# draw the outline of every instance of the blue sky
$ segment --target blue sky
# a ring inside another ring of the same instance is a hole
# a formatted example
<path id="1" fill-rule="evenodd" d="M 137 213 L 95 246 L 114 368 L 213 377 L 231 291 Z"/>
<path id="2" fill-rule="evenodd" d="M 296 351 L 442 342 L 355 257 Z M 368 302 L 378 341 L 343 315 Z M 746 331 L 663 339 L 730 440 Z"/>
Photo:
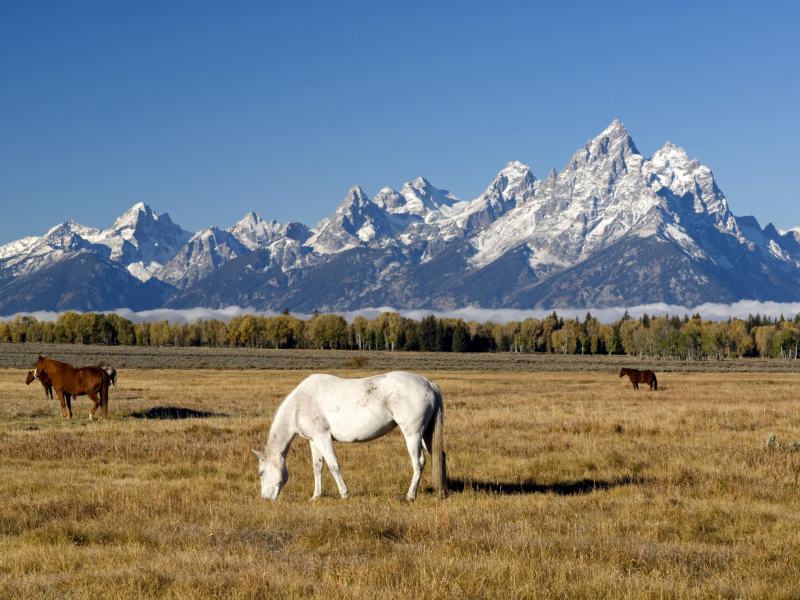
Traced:
<path id="1" fill-rule="evenodd" d="M 800 225 L 800 197 L 798 193 L 800 66 L 800 3 L 651 3 L 373 2 L 367 3 L 77 2 L 0 3 L 0 134 L 0 244 L 28 235 L 40 235 L 49 227 L 68 219 L 104 229 L 135 202 L 144 201 L 192 232 L 212 224 L 227 228 L 252 209 L 267 219 L 298 220 L 311 225 L 331 213 L 352 186 L 359 183 L 370 196 L 386 185 L 396 188 L 420 175 L 463 199 L 474 199 L 508 161 L 521 160 L 542 179 L 553 166 L 560 171 L 574 152 L 617 117 L 646 157 L 670 140 L 711 168 L 736 215 L 750 214 L 784 228 Z"/>

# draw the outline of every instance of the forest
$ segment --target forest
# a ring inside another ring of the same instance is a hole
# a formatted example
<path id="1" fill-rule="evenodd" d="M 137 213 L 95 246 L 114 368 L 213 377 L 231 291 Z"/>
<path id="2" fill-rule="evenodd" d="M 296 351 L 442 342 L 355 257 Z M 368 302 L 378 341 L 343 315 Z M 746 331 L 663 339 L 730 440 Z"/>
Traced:
<path id="1" fill-rule="evenodd" d="M 314 313 L 309 319 L 296 318 L 286 310 L 278 316 L 244 315 L 235 317 L 226 322 L 217 319 L 199 320 L 189 323 L 162 321 L 135 323 L 116 314 L 64 312 L 54 321 L 41 321 L 31 316 L 20 316 L 0 323 L 0 343 L 42 342 L 47 343 L 190 347 L 230 347 L 300 349 L 340 349 L 442 352 L 542 352 L 568 354 L 619 354 L 681 358 L 687 360 L 701 360 L 746 357 L 766 357 L 797 360 L 800 337 L 800 312 L 792 318 L 751 315 L 746 319 L 730 318 L 726 321 L 703 320 L 700 315 L 650 316 L 646 314 L 637 319 L 627 314 L 614 323 L 601 323 L 588 312 L 583 320 L 559 317 L 556 311 L 545 318 L 510 321 L 504 324 L 428 316 L 419 321 L 404 317 L 396 312 L 385 312 L 372 320 L 358 315 L 350 324 L 342 315 Z"/>

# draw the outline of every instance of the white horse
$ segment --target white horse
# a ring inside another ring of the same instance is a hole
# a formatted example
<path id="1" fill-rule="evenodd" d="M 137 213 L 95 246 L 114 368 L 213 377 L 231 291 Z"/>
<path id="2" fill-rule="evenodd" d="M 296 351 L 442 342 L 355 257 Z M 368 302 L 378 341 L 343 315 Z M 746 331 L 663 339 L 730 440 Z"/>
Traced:
<path id="1" fill-rule="evenodd" d="M 431 454 L 434 488 L 441 498 L 447 493 L 445 455 L 443 448 L 443 406 L 440 387 L 424 377 L 404 372 L 392 372 L 363 379 L 343 379 L 330 375 L 318 374 L 309 376 L 290 393 L 276 411 L 264 453 L 252 450 L 258 456 L 263 498 L 275 501 L 287 480 L 286 455 L 296 434 L 310 442 L 315 480 L 313 500 L 322 496 L 323 458 L 327 463 L 343 498 L 348 498 L 348 490 L 342 478 L 333 442 L 363 442 L 379 438 L 399 426 L 405 437 L 414 472 L 406 500 L 414 501 L 425 462 L 423 447 Z"/>

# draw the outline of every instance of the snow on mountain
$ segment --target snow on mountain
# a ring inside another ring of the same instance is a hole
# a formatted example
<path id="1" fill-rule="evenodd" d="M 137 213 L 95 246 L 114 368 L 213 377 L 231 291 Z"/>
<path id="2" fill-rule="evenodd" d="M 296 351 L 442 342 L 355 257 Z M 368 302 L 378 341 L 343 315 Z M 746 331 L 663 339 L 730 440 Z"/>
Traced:
<path id="1" fill-rule="evenodd" d="M 160 269 L 156 275 L 157 279 L 183 290 L 212 272 L 221 265 L 231 260 L 248 254 L 250 250 L 245 246 L 230 232 L 211 226 L 195 234 L 180 250 L 175 256 Z"/>
<path id="2" fill-rule="evenodd" d="M 713 175 L 709 168 L 701 165 L 697 159 L 689 159 L 684 149 L 667 142 L 663 148 L 654 153 L 650 160 L 643 162 L 643 175 L 650 180 L 652 189 L 657 193 L 663 188 L 667 188 L 677 198 L 690 197 L 695 213 L 706 213 L 713 217 L 717 227 L 736 232 L 736 222 L 728 208 L 727 201 L 717 186 Z"/>
<path id="3" fill-rule="evenodd" d="M 418 178 L 404 185 L 400 193 L 406 200 L 404 205 L 390 210 L 394 214 L 414 215 L 429 223 L 444 217 L 453 215 L 463 210 L 467 203 L 460 200 L 445 190 L 441 190 L 434 187 L 423 176 Z"/>
<path id="4" fill-rule="evenodd" d="M 243 245 L 252 251 L 269 245 L 276 237 L 280 235 L 281 225 L 274 220 L 266 222 L 256 212 L 250 212 L 241 220 L 231 227 L 226 230 L 230 233 Z"/>
<path id="5" fill-rule="evenodd" d="M 106 247 L 94 244 L 87 239 L 100 233 L 99 230 L 85 227 L 72 221 L 68 221 L 50 229 L 41 237 L 28 237 L 0 247 L 0 283 L 15 277 L 27 275 L 49 266 L 63 258 L 65 254 L 84 249 L 95 251 L 107 257 L 109 253 Z"/>
<path id="6" fill-rule="evenodd" d="M 0 271 L 6 274 L 4 278 L 32 273 L 62 259 L 64 255 L 82 249 L 90 250 L 121 265 L 140 280 L 146 281 L 185 244 L 191 235 L 172 222 L 167 214 L 157 216 L 145 203 L 139 203 L 118 218 L 112 227 L 103 231 L 81 225 L 71 220 L 51 228 L 42 238 L 31 237 L 8 244 L 0 249 Z"/>
<path id="7" fill-rule="evenodd" d="M 800 232 L 797 228 L 784 231 L 777 229 L 770 223 L 762 230 L 756 218 L 752 216 L 736 217 L 737 224 L 744 239 L 751 249 L 759 249 L 764 256 L 770 259 L 778 261 L 787 265 L 800 267 Z"/>
<path id="8" fill-rule="evenodd" d="M 188 293 L 177 301 L 222 295 L 204 295 L 202 279 L 221 269 L 214 281 L 226 281 L 226 293 L 237 302 L 249 297 L 248 272 L 264 280 L 252 300 L 266 307 L 274 300 L 280 307 L 300 302 L 337 310 L 364 302 L 413 307 L 488 302 L 497 307 L 557 303 L 625 303 L 627 298 L 696 302 L 725 298 L 794 298 L 800 291 L 800 226 L 784 231 L 769 224 L 763 230 L 754 217 L 734 217 L 710 169 L 669 141 L 648 159 L 640 154 L 624 126 L 617 120 L 575 153 L 560 173 L 553 169 L 544 180 L 537 179 L 526 165 L 510 161 L 474 201 L 462 201 L 421 177 L 405 184 L 399 192 L 387 187 L 370 199 L 358 185 L 352 188 L 333 213 L 311 229 L 302 224 L 265 221 L 254 211 L 225 231 L 212 226 L 193 235 L 174 224 L 166 214 L 157 217 L 145 203 L 136 204 L 104 232 L 69 221 L 53 228 L 41 237 L 29 237 L 0 247 L 0 286 L 80 252 L 99 254 L 143 281 L 153 276 Z M 153 279 L 162 295 L 172 289 Z"/>
<path id="9" fill-rule="evenodd" d="M 734 244 L 744 242 L 735 218 L 729 211 L 726 199 L 717 186 L 711 171 L 694 159 L 690 160 L 683 149 L 668 143 L 648 160 L 640 155 L 624 126 L 615 120 L 608 128 L 578 151 L 560 173 L 551 175 L 536 188 L 532 198 L 506 214 L 471 241 L 477 253 L 469 260 L 475 268 L 483 267 L 515 248 L 526 247 L 531 267 L 539 279 L 585 260 L 630 234 L 670 240 L 695 260 L 709 260 L 712 255 L 709 238 L 715 231 L 730 235 Z"/>
<path id="10" fill-rule="evenodd" d="M 88 240 L 95 244 L 106 245 L 110 250 L 110 259 L 123 265 L 138 279 L 145 281 L 154 274 L 177 253 L 180 248 L 192 237 L 191 233 L 184 230 L 172 222 L 167 213 L 157 216 L 147 204 L 140 202 L 120 216 L 110 229 L 84 236 Z"/>
<path id="11" fill-rule="evenodd" d="M 462 207 L 460 211 L 446 219 L 446 222 L 441 224 L 440 229 L 445 240 L 455 237 L 461 237 L 468 232 L 486 228 L 507 212 L 521 206 L 534 197 L 537 180 L 528 166 L 515 161 L 510 163 L 498 174 L 484 193 L 480 196 Z"/>
<path id="12" fill-rule="evenodd" d="M 320 254 L 331 254 L 340 252 L 373 242 L 377 242 L 383 238 L 390 238 L 404 230 L 413 219 L 410 212 L 403 210 L 408 207 L 408 202 L 401 206 L 388 211 L 385 204 L 381 205 L 369 199 L 360 187 L 357 185 L 352 188 L 331 217 L 323 219 L 313 229 L 313 234 L 304 244 Z M 429 199 L 429 205 L 433 205 Z"/>
<path id="13" fill-rule="evenodd" d="M 483 267 L 515 247 L 527 246 L 530 265 L 539 277 L 555 269 L 565 267 L 618 239 L 642 221 L 659 202 L 642 177 L 642 158 L 622 124 L 615 120 L 607 129 L 577 152 L 558 175 L 552 174 L 535 190 L 535 194 L 520 206 L 510 211 L 471 240 L 476 252 L 470 262 L 475 267 Z"/>

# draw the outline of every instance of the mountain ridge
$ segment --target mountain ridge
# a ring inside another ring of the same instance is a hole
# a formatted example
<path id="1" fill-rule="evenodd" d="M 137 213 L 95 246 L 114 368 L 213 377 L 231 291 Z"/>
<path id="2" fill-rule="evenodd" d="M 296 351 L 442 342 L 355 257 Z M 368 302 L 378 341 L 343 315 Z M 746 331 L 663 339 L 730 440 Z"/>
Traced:
<path id="1" fill-rule="evenodd" d="M 641 155 L 624 125 L 617 120 L 575 152 L 561 171 L 552 170 L 543 181 L 517 160 L 509 162 L 474 201 L 461 200 L 421 176 L 405 184 L 399 192 L 386 186 L 370 199 L 358 185 L 351 188 L 333 213 L 311 228 L 296 222 L 265 221 L 254 211 L 227 229 L 211 226 L 193 234 L 178 227 L 165 212 L 158 217 L 146 203 L 138 203 L 103 231 L 69 221 L 51 228 L 41 237 L 28 237 L 0 247 L 0 290 L 12 292 L 14 282 L 70 260 L 78 253 L 93 253 L 103 258 L 102 270 L 121 268 L 141 283 L 127 281 L 123 287 L 138 298 L 137 286 L 153 278 L 160 294 L 143 294 L 141 302 L 161 302 L 155 307 L 202 306 L 213 308 L 244 303 L 260 308 L 351 310 L 370 305 L 391 305 L 399 308 L 512 307 L 517 308 L 605 306 L 658 301 L 698 304 L 714 299 L 797 300 L 800 296 L 800 226 L 784 230 L 769 224 L 762 229 L 755 217 L 735 217 L 711 170 L 670 141 L 647 158 Z M 59 292 L 53 289 L 42 296 L 55 298 Z"/>

